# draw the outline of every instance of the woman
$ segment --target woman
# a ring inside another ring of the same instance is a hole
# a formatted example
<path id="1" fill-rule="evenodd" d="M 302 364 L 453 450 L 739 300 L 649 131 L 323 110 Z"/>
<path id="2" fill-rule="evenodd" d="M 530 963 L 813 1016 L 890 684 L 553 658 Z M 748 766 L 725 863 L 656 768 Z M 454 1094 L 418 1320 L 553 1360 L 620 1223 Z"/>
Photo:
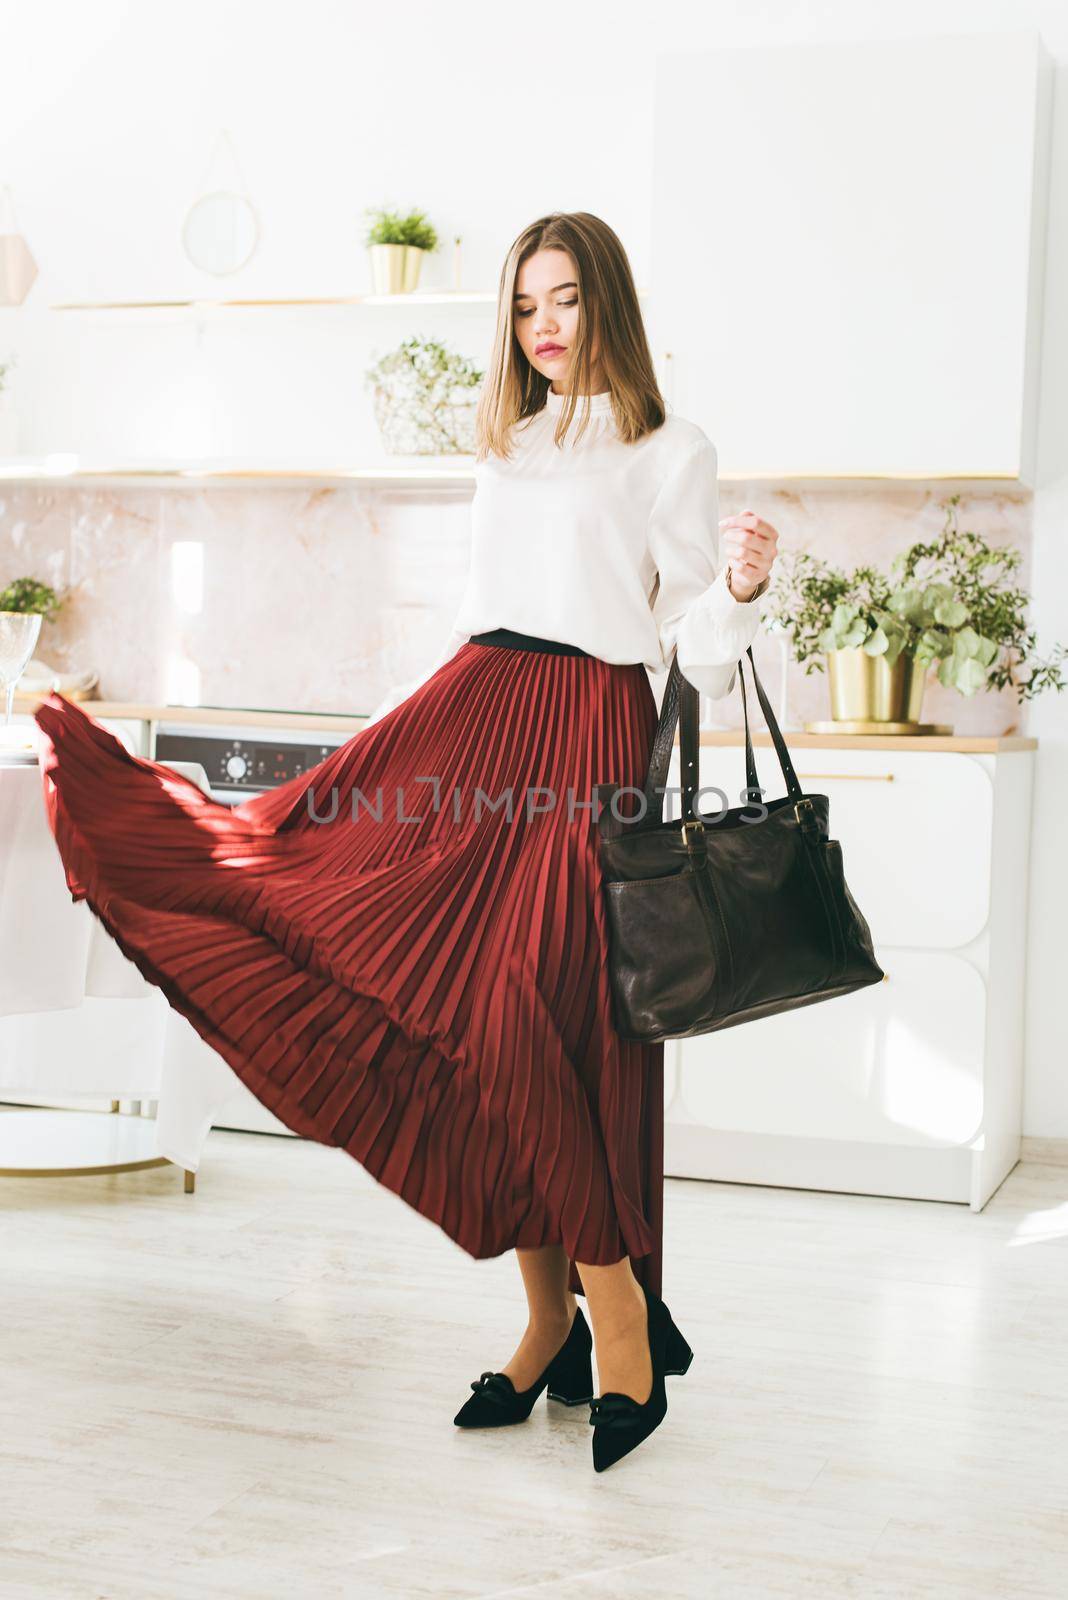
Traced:
<path id="1" fill-rule="evenodd" d="M 708 695 L 730 693 L 740 657 L 755 635 L 778 535 L 751 512 L 724 521 L 722 545 L 730 565 L 718 571 L 716 450 L 696 425 L 664 413 L 625 250 L 600 219 L 582 212 L 539 218 L 511 246 L 502 272 L 495 349 L 480 401 L 470 575 L 452 633 L 438 662 L 377 706 L 366 727 L 312 771 L 228 809 L 161 764 L 136 758 L 77 705 L 54 692 L 38 707 L 45 800 L 73 899 L 85 898 L 124 952 L 293 1132 L 342 1148 L 477 1259 L 515 1248 L 528 1302 L 528 1326 L 504 1367 L 483 1373 L 454 1422 L 466 1428 L 524 1421 L 540 1394 L 592 1408 L 594 1465 L 599 1471 L 644 1439 L 666 1413 L 665 1373 L 684 1371 L 693 1355 L 662 1301 L 663 1046 L 626 1041 L 612 1027 L 593 800 L 598 782 L 643 785 L 658 713 L 646 668 L 662 669 L 677 644 L 680 670 Z M 595 1340 L 600 1394 L 594 1398 L 590 1347 Z M 575 1295 L 587 1299 L 593 1337 Z"/>

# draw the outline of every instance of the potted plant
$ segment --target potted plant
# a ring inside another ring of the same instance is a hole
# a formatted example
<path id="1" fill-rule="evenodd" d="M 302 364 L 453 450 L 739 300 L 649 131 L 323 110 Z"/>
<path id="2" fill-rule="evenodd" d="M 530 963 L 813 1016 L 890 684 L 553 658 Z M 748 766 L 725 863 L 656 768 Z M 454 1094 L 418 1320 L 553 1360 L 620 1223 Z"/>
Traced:
<path id="1" fill-rule="evenodd" d="M 418 285 L 423 255 L 438 248 L 438 235 L 422 211 L 412 211 L 405 215 L 389 209 L 374 207 L 366 209 L 365 215 L 371 219 L 366 238 L 371 267 L 373 291 L 378 294 L 411 293 Z"/>
<path id="2" fill-rule="evenodd" d="M 1012 686 L 1021 702 L 1049 688 L 1062 690 L 1064 647 L 1058 644 L 1047 661 L 1036 656 L 1036 636 L 1024 619 L 1029 596 L 1013 582 L 1022 559 L 1018 548 L 990 545 L 981 535 L 957 528 L 958 494 L 945 503 L 945 521 L 940 535 L 930 543 L 917 542 L 893 559 L 889 576 L 864 565 L 849 573 L 805 552 L 786 556 L 768 596 L 766 617 L 790 637 L 795 656 L 807 673 L 828 669 L 832 719 L 840 731 L 917 732 L 928 669 L 936 666 L 939 683 L 964 695 Z"/>
<path id="3" fill-rule="evenodd" d="M 18 420 L 10 390 L 10 373 L 16 362 L 16 357 L 12 355 L 5 361 L 0 361 L 0 456 L 15 456 L 18 448 Z"/>
<path id="4" fill-rule="evenodd" d="M 8 731 L 12 725 L 15 688 L 33 654 L 44 620 L 51 620 L 63 603 L 50 586 L 31 578 L 19 578 L 0 590 L 0 690 L 3 696 L 3 720 L 0 727 Z M 5 732 L 5 742 L 10 736 Z"/>
<path id="5" fill-rule="evenodd" d="M 23 577 L 14 580 L 0 591 L 0 612 L 34 614 L 40 614 L 43 621 L 52 621 L 65 602 L 50 585 L 33 578 Z"/>
<path id="6" fill-rule="evenodd" d="M 387 453 L 440 455 L 473 454 L 475 449 L 475 424 L 479 389 L 485 373 L 439 340 L 411 337 L 376 363 L 366 374 L 366 383 L 372 388 L 375 416 Z"/>

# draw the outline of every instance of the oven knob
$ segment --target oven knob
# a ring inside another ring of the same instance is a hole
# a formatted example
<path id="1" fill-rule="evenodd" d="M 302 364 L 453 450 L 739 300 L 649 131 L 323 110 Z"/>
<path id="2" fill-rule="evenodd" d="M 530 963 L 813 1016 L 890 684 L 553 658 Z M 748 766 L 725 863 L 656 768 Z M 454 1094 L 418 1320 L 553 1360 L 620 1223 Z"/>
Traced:
<path id="1" fill-rule="evenodd" d="M 248 764 L 244 757 L 237 755 L 231 755 L 226 762 L 226 771 L 229 778 L 236 780 L 245 776 L 248 770 Z"/>

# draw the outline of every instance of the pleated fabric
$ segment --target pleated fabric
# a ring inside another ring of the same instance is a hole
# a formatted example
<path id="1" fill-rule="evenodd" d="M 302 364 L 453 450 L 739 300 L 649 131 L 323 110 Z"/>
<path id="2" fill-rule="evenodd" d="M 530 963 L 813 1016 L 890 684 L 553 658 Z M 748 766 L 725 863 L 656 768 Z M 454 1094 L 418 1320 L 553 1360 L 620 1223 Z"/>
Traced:
<path id="1" fill-rule="evenodd" d="M 598 781 L 642 786 L 657 720 L 655 699 L 644 666 L 469 641 L 399 706 L 355 735 L 312 770 L 230 808 L 163 764 L 134 756 L 81 706 L 54 691 L 38 706 L 43 793 L 73 900 L 85 900 L 127 956 L 288 1129 L 345 1151 L 475 1258 L 561 1243 L 571 1259 L 570 1287 L 584 1292 L 574 1263 L 609 1264 L 628 1254 L 638 1281 L 662 1293 L 663 1047 L 624 1040 L 613 1027 L 606 964 L 607 942 L 592 799 Z"/>

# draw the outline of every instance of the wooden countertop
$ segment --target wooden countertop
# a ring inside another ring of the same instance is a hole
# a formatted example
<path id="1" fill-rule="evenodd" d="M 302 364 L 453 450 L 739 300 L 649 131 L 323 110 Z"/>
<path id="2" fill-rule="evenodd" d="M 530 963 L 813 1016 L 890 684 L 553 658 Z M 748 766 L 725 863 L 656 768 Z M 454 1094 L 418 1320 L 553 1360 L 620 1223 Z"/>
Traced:
<path id="1" fill-rule="evenodd" d="M 810 748 L 827 749 L 846 748 L 850 749 L 944 751 L 979 753 L 1000 753 L 1038 749 L 1037 737 L 1018 735 L 853 735 L 817 734 L 783 728 L 783 737 L 790 750 Z M 700 735 L 701 746 L 744 746 L 744 730 L 703 730 Z M 774 747 L 769 732 L 753 729 L 752 736 L 754 747 Z"/>
<path id="2" fill-rule="evenodd" d="M 235 724 L 300 731 L 352 734 L 366 726 L 366 715 L 267 710 L 259 708 L 218 708 L 100 700 L 78 700 L 78 704 L 95 718 L 196 723 L 202 726 Z M 1038 749 L 1038 738 L 1019 734 L 995 735 L 932 735 L 928 736 L 844 735 L 815 734 L 786 728 L 783 734 L 790 749 L 832 748 L 1000 753 Z M 744 746 L 744 730 L 705 730 L 700 733 L 701 746 Z M 14 710 L 29 715 L 43 696 L 16 693 Z M 751 733 L 756 747 L 772 747 L 772 739 L 762 724 Z"/>
<path id="3" fill-rule="evenodd" d="M 199 726 L 228 726 L 238 722 L 253 728 L 285 728 L 289 730 L 308 730 L 314 733 L 358 733 L 369 718 L 346 715 L 342 712 L 318 712 L 314 710 L 265 710 L 261 707 L 219 706 L 159 706 L 151 701 L 87 701 L 70 694 L 65 697 L 93 717 L 115 717 L 130 722 L 195 722 Z M 15 694 L 14 709 L 31 715 L 45 696 L 41 694 Z"/>
<path id="4" fill-rule="evenodd" d="M 355 733 L 366 724 L 366 715 L 348 715 L 341 713 L 288 712 L 254 708 L 218 708 L 138 702 L 123 702 L 94 699 L 86 700 L 68 696 L 82 709 L 95 718 L 194 723 L 201 726 L 241 724 L 251 726 L 299 731 Z M 15 712 L 30 714 L 45 696 L 37 694 L 26 695 L 16 693 L 14 707 Z"/>

